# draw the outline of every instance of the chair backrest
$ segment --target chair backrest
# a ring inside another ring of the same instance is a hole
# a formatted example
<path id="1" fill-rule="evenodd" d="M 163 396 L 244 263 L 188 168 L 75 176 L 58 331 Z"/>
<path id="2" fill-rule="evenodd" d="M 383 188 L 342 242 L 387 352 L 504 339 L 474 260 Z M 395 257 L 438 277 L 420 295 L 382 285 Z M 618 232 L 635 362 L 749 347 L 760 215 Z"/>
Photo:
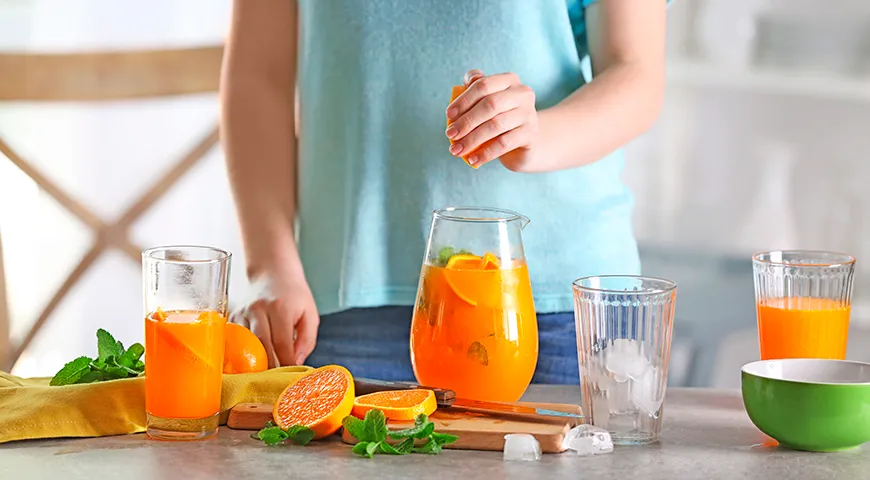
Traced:
<path id="1" fill-rule="evenodd" d="M 217 92 L 223 51 L 222 45 L 186 49 L 122 51 L 61 54 L 0 53 L 0 101 L 56 102 L 71 101 L 105 101 L 150 98 Z M 55 201 L 92 230 L 95 242 L 46 304 L 19 344 L 13 346 L 9 336 L 10 324 L 2 263 L 2 251 L 0 251 L 0 369 L 8 370 L 28 347 L 54 310 L 107 248 L 118 248 L 134 262 L 140 262 L 141 248 L 128 239 L 127 229 L 207 153 L 218 141 L 218 128 L 216 120 L 214 126 L 187 152 L 146 190 L 115 223 L 106 222 L 56 184 L 35 165 L 16 153 L 0 134 L 0 157 L 5 156 Z"/>
<path id="2" fill-rule="evenodd" d="M 11 358 L 9 332 L 9 324 L 10 324 L 5 276 L 5 268 L 3 260 L 3 255 L 2 236 L 0 236 L 0 370 L 7 371 L 11 369 Z"/>
<path id="3" fill-rule="evenodd" d="M 0 100 L 17 101 L 96 101 L 191 94 L 217 91 L 223 49 L 219 46 L 171 50 L 152 50 L 62 54 L 0 53 Z"/>

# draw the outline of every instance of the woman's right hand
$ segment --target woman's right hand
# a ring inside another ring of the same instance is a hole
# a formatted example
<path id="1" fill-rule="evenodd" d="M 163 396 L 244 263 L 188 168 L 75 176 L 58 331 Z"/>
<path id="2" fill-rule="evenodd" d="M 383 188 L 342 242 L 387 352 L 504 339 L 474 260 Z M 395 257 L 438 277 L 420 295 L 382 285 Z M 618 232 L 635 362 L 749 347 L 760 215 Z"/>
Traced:
<path id="1" fill-rule="evenodd" d="M 303 275 L 283 275 L 279 274 L 261 275 L 251 281 L 252 294 L 249 301 L 240 306 L 231 314 L 230 321 L 245 326 L 254 332 L 265 346 L 271 367 L 293 365 L 302 365 L 315 347 L 319 322 L 319 315 L 311 291 Z"/>

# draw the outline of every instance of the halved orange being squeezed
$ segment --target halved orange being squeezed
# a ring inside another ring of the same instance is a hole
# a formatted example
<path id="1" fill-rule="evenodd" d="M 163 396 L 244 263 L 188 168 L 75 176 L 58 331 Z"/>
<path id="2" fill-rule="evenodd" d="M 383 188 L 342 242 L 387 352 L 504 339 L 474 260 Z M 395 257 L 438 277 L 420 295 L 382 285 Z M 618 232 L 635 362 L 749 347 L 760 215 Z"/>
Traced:
<path id="1" fill-rule="evenodd" d="M 343 419 L 352 412 L 354 401 L 354 383 L 350 372 L 342 366 L 330 365 L 313 370 L 290 385 L 281 393 L 274 405 L 273 418 L 277 426 L 287 429 L 295 425 L 302 425 L 310 428 L 314 431 L 316 439 L 331 435 L 341 428 Z"/>
<path id="2" fill-rule="evenodd" d="M 360 396 L 355 399 L 352 412 L 353 416 L 363 419 L 369 410 L 376 409 L 381 410 L 388 420 L 413 420 L 420 414 L 431 415 L 437 408 L 437 403 L 433 391 L 426 389 L 415 389 L 413 390 L 387 391 L 377 392 Z"/>
<path id="3" fill-rule="evenodd" d="M 450 102 L 451 103 L 459 96 L 467 90 L 467 87 L 463 85 L 453 86 L 452 88 Z M 470 166 L 475 169 L 479 168 L 479 165 L 471 165 L 468 160 L 469 156 L 474 152 L 469 152 L 462 156 L 463 161 Z M 447 126 L 449 127 L 450 123 L 451 123 L 448 118 Z M 452 145 L 454 140 L 449 140 Z"/>

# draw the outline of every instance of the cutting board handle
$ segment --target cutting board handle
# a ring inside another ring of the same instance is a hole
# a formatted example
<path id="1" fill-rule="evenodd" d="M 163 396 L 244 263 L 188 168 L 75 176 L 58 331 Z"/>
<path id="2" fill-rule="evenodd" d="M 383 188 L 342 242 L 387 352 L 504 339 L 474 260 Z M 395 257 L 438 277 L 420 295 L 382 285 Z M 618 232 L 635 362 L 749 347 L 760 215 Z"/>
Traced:
<path id="1" fill-rule="evenodd" d="M 393 391 L 415 389 L 425 389 L 433 391 L 439 407 L 449 407 L 454 403 L 456 396 L 452 390 L 423 386 L 410 382 L 403 382 L 387 381 L 359 378 L 354 378 L 355 395 L 358 396 L 383 391 Z"/>

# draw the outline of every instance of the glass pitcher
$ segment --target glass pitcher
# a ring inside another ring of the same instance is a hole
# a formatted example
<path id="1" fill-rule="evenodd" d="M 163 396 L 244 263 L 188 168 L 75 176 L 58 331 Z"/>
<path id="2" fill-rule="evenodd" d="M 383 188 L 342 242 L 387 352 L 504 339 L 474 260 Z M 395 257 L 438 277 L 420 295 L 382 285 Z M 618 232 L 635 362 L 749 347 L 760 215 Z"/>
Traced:
<path id="1" fill-rule="evenodd" d="M 417 381 L 422 385 L 451 389 L 460 397 L 481 400 L 511 402 L 519 400 L 531 381 L 538 358 L 538 331 L 529 273 L 525 258 L 521 233 L 530 219 L 511 211 L 491 208 L 456 207 L 433 211 L 433 218 L 421 272 L 411 331 L 411 359 Z"/>

